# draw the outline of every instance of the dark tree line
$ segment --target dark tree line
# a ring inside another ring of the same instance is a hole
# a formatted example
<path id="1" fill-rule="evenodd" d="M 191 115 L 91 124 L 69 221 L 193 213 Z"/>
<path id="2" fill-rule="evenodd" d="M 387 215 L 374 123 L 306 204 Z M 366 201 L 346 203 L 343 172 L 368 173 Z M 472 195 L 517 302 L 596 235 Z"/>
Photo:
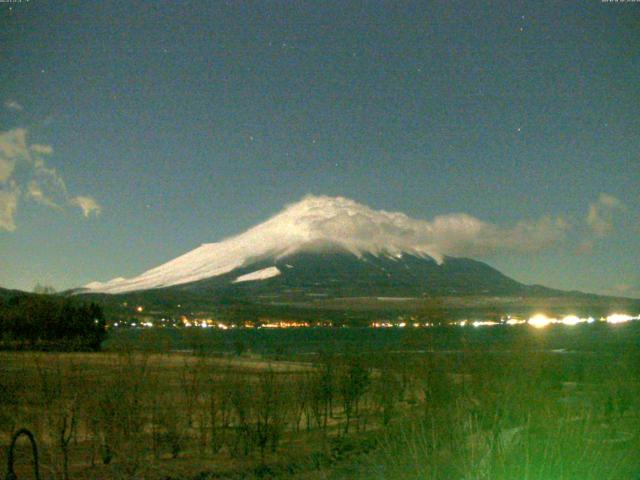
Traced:
<path id="1" fill-rule="evenodd" d="M 106 335 L 105 317 L 102 310 L 96 303 L 86 304 L 77 302 L 71 299 L 47 295 L 20 295 L 4 300 L 0 300 L 0 348 L 80 349 L 85 350 L 98 350 Z"/>

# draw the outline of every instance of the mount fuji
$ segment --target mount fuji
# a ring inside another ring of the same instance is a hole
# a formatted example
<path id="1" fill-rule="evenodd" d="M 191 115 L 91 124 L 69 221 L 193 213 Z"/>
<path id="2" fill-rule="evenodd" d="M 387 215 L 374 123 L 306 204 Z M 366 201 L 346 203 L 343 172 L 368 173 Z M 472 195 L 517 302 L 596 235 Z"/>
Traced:
<path id="1" fill-rule="evenodd" d="M 105 282 L 93 282 L 69 293 L 86 296 L 103 305 L 111 314 L 125 318 L 131 315 L 131 305 L 145 305 L 145 310 L 160 316 L 211 312 L 237 319 L 269 317 L 291 319 L 325 318 L 330 320 L 367 319 L 404 312 L 437 308 L 457 316 L 493 314 L 497 311 L 527 314 L 543 309 L 564 314 L 582 312 L 594 315 L 640 308 L 638 300 L 555 290 L 537 285 L 526 285 L 510 278 L 485 263 L 468 258 L 500 250 L 533 251 L 556 241 L 563 230 L 563 224 L 547 218 L 531 223 L 521 222 L 510 228 L 496 226 L 464 214 L 439 216 L 430 221 L 413 219 L 402 213 L 377 210 L 343 197 L 307 196 L 266 221 L 239 235 L 214 243 L 204 244 L 185 254 L 132 278 L 118 278 Z"/>
<path id="2" fill-rule="evenodd" d="M 525 286 L 509 278 L 482 262 L 447 255 L 449 247 L 458 248 L 465 242 L 472 248 L 485 247 L 495 241 L 496 233 L 486 224 L 464 214 L 437 218 L 432 222 L 413 219 L 402 213 L 375 210 L 344 197 L 309 196 L 285 208 L 281 213 L 241 234 L 216 243 L 204 244 L 185 254 L 132 278 L 117 278 L 107 282 L 91 282 L 78 291 L 88 293 L 120 294 L 155 289 L 170 289 L 205 293 L 226 292 L 262 294 L 301 294 L 323 296 L 368 296 L 489 293 L 494 294 L 516 293 L 525 290 Z"/>

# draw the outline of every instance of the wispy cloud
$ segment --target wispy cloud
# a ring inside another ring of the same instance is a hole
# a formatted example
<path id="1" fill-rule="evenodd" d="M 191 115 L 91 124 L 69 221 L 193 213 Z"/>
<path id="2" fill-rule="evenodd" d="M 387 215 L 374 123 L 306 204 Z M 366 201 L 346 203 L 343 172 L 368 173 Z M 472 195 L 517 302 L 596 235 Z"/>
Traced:
<path id="1" fill-rule="evenodd" d="M 615 214 L 626 210 L 626 206 L 617 198 L 611 195 L 605 193 L 601 193 L 596 201 L 590 204 L 586 218 L 586 222 L 593 234 L 597 237 L 604 237 L 613 232 Z"/>
<path id="2" fill-rule="evenodd" d="M 427 235 L 439 250 L 449 255 L 485 255 L 494 253 L 500 250 L 506 250 L 524 252 L 534 252 L 546 249 L 554 246 L 564 239 L 568 224 L 562 217 L 545 216 L 535 220 L 523 220 L 511 226 L 506 226 L 489 223 L 464 214 L 454 214 L 436 217 L 430 224 L 430 231 Z"/>
<path id="3" fill-rule="evenodd" d="M 14 182 L 9 182 L 9 185 L 0 188 L 0 230 L 13 231 L 17 228 L 14 220 L 18 202 L 18 199 L 20 195 L 20 190 Z"/>
<path id="4" fill-rule="evenodd" d="M 43 155 L 50 155 L 53 153 L 53 149 L 50 145 L 34 144 L 30 146 L 31 150 L 36 153 Z"/>
<path id="5" fill-rule="evenodd" d="M 53 149 L 50 145 L 38 144 L 28 144 L 27 139 L 27 129 L 17 128 L 0 133 L 0 230 L 12 231 L 16 229 L 15 217 L 20 201 L 34 201 L 49 208 L 60 210 L 70 206 L 79 207 L 86 218 L 93 214 L 98 215 L 102 209 L 96 200 L 89 196 L 71 196 L 63 179 L 56 169 L 47 165 L 44 156 L 53 154 Z"/>
<path id="6" fill-rule="evenodd" d="M 21 111 L 23 110 L 23 106 L 21 104 L 14 100 L 7 100 L 4 104 L 5 108 L 16 111 Z"/>
<path id="7" fill-rule="evenodd" d="M 94 214 L 97 216 L 101 213 L 101 207 L 92 197 L 86 196 L 76 196 L 70 200 L 70 203 L 78 207 L 82 210 L 84 217 L 87 218 Z"/>
<path id="8" fill-rule="evenodd" d="M 41 204 L 54 209 L 62 210 L 62 207 L 45 194 L 42 188 L 37 182 L 33 180 L 29 182 L 26 193 L 28 197 Z"/>
<path id="9" fill-rule="evenodd" d="M 15 161 L 7 158 L 2 158 L 0 155 L 0 184 L 7 183 L 13 174 L 15 167 Z"/>
<path id="10" fill-rule="evenodd" d="M 423 252 L 440 261 L 447 255 L 456 256 L 481 256 L 503 251 L 533 252 L 553 247 L 564 240 L 568 224 L 563 218 L 546 216 L 536 220 L 519 222 L 509 227 L 482 221 L 468 214 L 458 213 L 437 216 L 430 221 L 411 218 L 402 213 L 371 209 L 367 206 L 342 197 L 337 198 L 309 196 L 302 201 L 289 207 L 283 214 L 285 219 L 290 215 L 297 223 L 291 227 L 291 231 L 300 232 L 300 223 L 304 223 L 305 238 L 312 239 L 321 243 L 326 241 L 339 244 L 352 251 L 381 251 L 390 250 Z"/>

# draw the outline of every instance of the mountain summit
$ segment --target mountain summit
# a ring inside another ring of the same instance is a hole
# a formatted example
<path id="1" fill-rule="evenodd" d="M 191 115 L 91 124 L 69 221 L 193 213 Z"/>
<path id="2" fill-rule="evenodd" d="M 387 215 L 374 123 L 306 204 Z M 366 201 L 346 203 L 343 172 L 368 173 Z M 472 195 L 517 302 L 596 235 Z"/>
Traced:
<path id="1" fill-rule="evenodd" d="M 291 280 L 315 275 L 317 285 L 325 281 L 336 283 L 336 275 L 349 284 L 377 283 L 384 276 L 384 285 L 392 285 L 397 279 L 422 291 L 429 285 L 438 290 L 448 273 L 455 276 L 444 283 L 466 290 L 465 283 L 492 278 L 495 285 L 514 287 L 521 285 L 484 264 L 467 259 L 452 258 L 448 255 L 462 250 L 483 251 L 495 244 L 503 233 L 468 215 L 459 214 L 437 217 L 431 222 L 413 219 L 402 213 L 375 210 L 344 197 L 308 196 L 286 207 L 281 213 L 241 234 L 216 243 L 204 244 L 181 256 L 132 278 L 117 278 L 104 283 L 94 281 L 83 288 L 85 293 L 119 293 L 197 284 L 209 279 L 216 284 L 235 285 L 258 282 L 285 276 Z M 510 241 L 517 242 L 522 232 L 515 231 Z M 479 276 L 478 266 L 484 273 Z"/>

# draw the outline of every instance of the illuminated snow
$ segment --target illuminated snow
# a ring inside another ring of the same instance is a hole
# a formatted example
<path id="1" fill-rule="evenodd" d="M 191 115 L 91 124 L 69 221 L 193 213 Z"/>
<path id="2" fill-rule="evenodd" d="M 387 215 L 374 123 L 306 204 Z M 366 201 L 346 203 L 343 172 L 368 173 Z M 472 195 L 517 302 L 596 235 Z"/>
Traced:
<path id="1" fill-rule="evenodd" d="M 274 277 L 281 274 L 280 270 L 276 267 L 270 267 L 256 271 L 240 276 L 233 281 L 233 283 L 237 283 L 249 281 L 253 281 L 262 280 Z"/>
<path id="2" fill-rule="evenodd" d="M 366 254 L 378 255 L 382 254 L 395 255 L 406 252 L 422 257 L 432 257 L 439 261 L 443 259 L 435 245 L 416 232 L 417 225 L 423 230 L 429 223 L 411 219 L 404 214 L 373 210 L 366 206 L 342 197 L 308 196 L 303 200 L 288 207 L 279 214 L 240 235 L 215 243 L 205 244 L 164 264 L 129 279 L 119 278 L 106 282 L 92 282 L 83 287 L 88 290 L 96 292 L 117 293 L 163 287 L 187 283 L 224 274 L 258 260 L 283 258 L 288 255 L 304 251 L 322 250 L 328 247 L 342 249 L 359 256 Z"/>
<path id="3" fill-rule="evenodd" d="M 343 197 L 307 196 L 302 200 L 285 208 L 281 213 L 241 234 L 216 243 L 204 244 L 185 254 L 132 278 L 119 278 L 106 282 L 92 282 L 83 287 L 94 292 L 117 293 L 178 285 L 221 275 L 260 260 L 279 260 L 293 253 L 331 249 L 340 249 L 361 257 L 366 254 L 400 259 L 405 254 L 434 259 L 440 265 L 446 255 L 463 256 L 488 253 L 498 249 L 533 250 L 558 240 L 563 234 L 565 226 L 560 220 L 544 218 L 536 222 L 521 222 L 510 228 L 503 228 L 462 213 L 437 216 L 431 221 L 413 219 L 402 213 L 377 210 Z"/>

